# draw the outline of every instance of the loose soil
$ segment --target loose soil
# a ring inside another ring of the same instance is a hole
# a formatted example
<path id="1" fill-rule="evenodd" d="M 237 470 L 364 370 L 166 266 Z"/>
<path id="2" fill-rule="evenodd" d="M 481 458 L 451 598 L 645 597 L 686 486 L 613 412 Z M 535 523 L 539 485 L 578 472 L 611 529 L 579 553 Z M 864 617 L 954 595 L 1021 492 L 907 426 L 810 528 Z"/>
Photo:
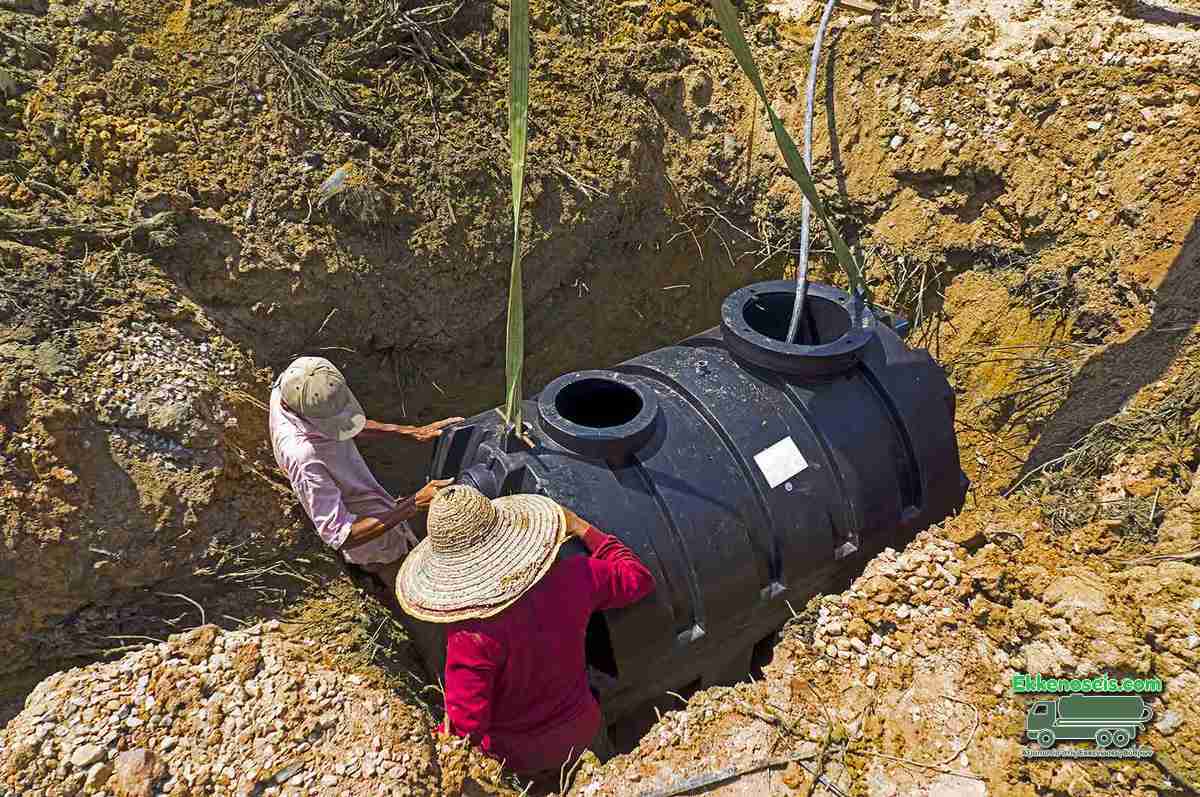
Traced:
<path id="1" fill-rule="evenodd" d="M 175 715 L 130 728 L 140 695 L 115 693 L 89 709 L 123 727 L 111 744 L 75 738 L 70 717 L 36 712 L 73 679 L 163 665 L 168 637 L 205 623 L 266 637 L 288 668 L 311 667 L 358 706 L 402 705 L 406 732 L 428 740 L 436 694 L 416 682 L 404 641 L 372 595 L 319 547 L 270 458 L 263 407 L 273 375 L 296 353 L 322 353 L 341 365 L 372 417 L 401 422 L 470 414 L 500 403 L 509 228 L 505 9 L 483 3 L 431 12 L 415 3 L 197 0 L 161 5 L 115 0 L 0 2 L 0 587 L 3 696 L 0 785 L 60 794 L 127 750 L 160 751 Z M 846 236 L 863 250 L 876 296 L 917 321 L 912 340 L 940 358 L 958 392 L 959 445 L 973 485 L 964 513 L 877 562 L 844 594 L 816 599 L 787 629 L 760 681 L 701 693 L 660 721 L 629 755 L 572 773 L 574 794 L 646 794 L 680 778 L 810 752 L 813 758 L 731 780 L 717 791 L 833 793 L 808 783 L 817 767 L 837 790 L 857 794 L 1189 794 L 1200 785 L 1200 644 L 1194 631 L 1200 615 L 1200 395 L 1200 193 L 1200 7 L 1193 3 L 975 1 L 886 5 L 876 20 L 842 8 L 826 41 L 815 126 L 814 173 Z M 568 370 L 606 365 L 711 326 L 729 289 L 790 272 L 798 242 L 800 195 L 784 169 L 761 106 L 725 49 L 705 4 L 654 2 L 534 5 L 529 167 L 525 210 L 528 389 Z M 1167 683 L 1143 742 L 1156 750 L 1151 761 L 1032 761 L 1019 757 L 1025 701 L 1004 686 L 1013 671 L 1156 673 Z M 792 1 L 742 10 L 775 109 L 800 138 L 804 80 L 819 7 Z M 421 740 L 392 746 L 422 763 L 395 779 L 382 767 L 373 782 L 426 794 L 503 788 L 503 773 L 461 744 L 443 740 L 435 753 Z M 247 782 L 285 793 L 320 793 L 324 762 L 272 786 L 266 758 L 201 791 L 227 794 Z M 411 490 L 423 475 L 426 451 L 373 444 L 363 451 L 390 487 Z M 104 759 L 75 768 L 70 747 L 103 743 Z M 173 711 L 187 715 L 212 695 L 189 695 Z M 276 709 L 249 695 L 246 716 Z M 816 276 L 839 280 L 822 258 Z"/>

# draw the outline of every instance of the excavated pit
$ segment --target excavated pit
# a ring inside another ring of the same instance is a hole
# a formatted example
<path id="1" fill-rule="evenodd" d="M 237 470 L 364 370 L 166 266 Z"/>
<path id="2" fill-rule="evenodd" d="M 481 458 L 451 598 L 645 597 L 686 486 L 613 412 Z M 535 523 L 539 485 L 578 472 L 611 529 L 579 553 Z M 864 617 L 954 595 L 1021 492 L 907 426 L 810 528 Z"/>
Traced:
<path id="1" fill-rule="evenodd" d="M 563 374 L 526 401 L 527 428 L 521 445 L 514 442 L 492 410 L 473 416 L 443 432 L 432 455 L 430 475 L 471 484 L 491 498 L 522 492 L 547 495 L 628 544 L 655 576 L 657 591 L 636 605 L 593 616 L 586 644 L 593 687 L 621 748 L 632 748 L 666 696 L 745 680 L 786 621 L 815 595 L 842 589 L 880 551 L 902 548 L 916 533 L 958 511 L 967 491 L 954 434 L 954 398 L 941 368 L 922 350 L 914 350 L 843 291 L 813 283 L 803 320 L 812 343 L 784 343 L 796 285 L 773 280 L 738 288 L 722 301 L 722 325 L 605 369 Z M 412 620 L 407 623 L 431 675 L 444 669 L 444 628 Z M 586 555 L 578 543 L 569 543 L 561 556 Z"/>
<path id="2" fill-rule="evenodd" d="M 313 749 L 314 771 L 331 772 L 346 752 L 373 749 L 383 708 L 411 720 L 382 743 L 410 757 L 413 782 L 387 773 L 341 780 L 351 794 L 376 794 L 381 782 L 452 794 L 468 775 L 493 784 L 497 772 L 459 746 L 432 756 L 425 733 L 434 722 L 402 683 L 380 677 L 381 643 L 400 651 L 402 641 L 324 554 L 275 473 L 260 406 L 274 372 L 296 353 L 326 353 L 347 370 L 372 416 L 419 422 L 499 404 L 510 228 L 506 147 L 503 13 L 471 5 L 445 29 L 482 70 L 434 87 L 391 57 L 350 68 L 342 60 L 373 9 L 306 2 L 141 4 L 120 1 L 0 7 L 0 389 L 0 561 L 4 702 L 17 716 L 0 735 L 0 791 L 71 791 L 81 775 L 62 762 L 94 727 L 111 729 L 123 747 L 153 749 L 171 770 L 234 755 L 266 783 L 290 762 L 263 757 L 259 748 L 179 719 L 210 708 L 199 680 L 208 632 L 192 631 L 165 651 L 156 644 L 204 620 L 232 627 L 279 615 L 290 623 L 264 633 L 281 666 L 354 694 L 348 723 Z M 691 775 L 753 764 L 794 744 L 760 714 L 817 740 L 836 732 L 826 775 L 867 794 L 1192 794 L 1200 785 L 1196 627 L 1197 469 L 1197 173 L 1200 40 L 1195 5 L 970 2 L 883 9 L 879 23 L 838 10 L 820 77 L 813 171 L 821 191 L 837 192 L 836 223 L 864 247 L 871 285 L 917 322 L 912 337 L 950 367 L 971 494 L 962 515 L 925 532 L 896 557 L 878 556 L 849 588 L 800 607 L 754 683 L 698 691 L 684 708 L 673 698 L 633 752 L 602 768 L 581 767 L 573 791 L 593 797 L 634 796 Z M 721 295 L 788 267 L 801 207 L 764 117 L 701 3 L 539 8 L 536 1 L 526 251 L 528 385 L 666 345 L 710 323 Z M 1023 698 L 996 689 L 1015 671 L 1071 672 L 1091 668 L 1163 674 L 1148 762 L 1029 763 L 1020 757 Z M 783 3 L 779 17 L 746 7 L 743 19 L 774 108 L 794 135 L 803 127 L 794 77 L 805 74 L 814 21 Z M 265 44 L 306 57 L 390 132 L 365 131 L 335 116 L 296 109 Z M 398 493 L 420 483 L 426 451 L 369 444 L 363 453 Z M 728 793 L 760 794 L 809 780 L 801 766 L 746 776 Z M 155 711 L 121 691 L 133 669 L 170 687 Z M 284 742 L 299 744 L 327 705 L 290 706 Z M 244 715 L 276 716 L 272 699 L 226 690 Z M 322 205 L 318 186 L 348 162 L 349 190 Z M 125 722 L 145 709 L 179 741 L 169 752 L 161 728 Z M 42 737 L 57 711 L 67 736 Z M 947 763 L 954 776 L 898 762 Z M 32 688 L 50 668 L 66 673 Z"/>

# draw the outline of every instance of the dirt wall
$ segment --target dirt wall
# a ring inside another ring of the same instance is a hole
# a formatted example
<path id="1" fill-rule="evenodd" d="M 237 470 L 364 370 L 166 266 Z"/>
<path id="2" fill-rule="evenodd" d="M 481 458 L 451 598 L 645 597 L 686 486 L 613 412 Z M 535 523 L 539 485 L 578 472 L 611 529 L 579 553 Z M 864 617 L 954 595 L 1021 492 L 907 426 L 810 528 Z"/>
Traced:
<path id="1" fill-rule="evenodd" d="M 272 374 L 296 353 L 325 353 L 345 368 L 370 414 L 386 421 L 468 414 L 499 404 L 509 231 L 504 13 L 491 5 L 467 4 L 451 15 L 388 14 L 380 3 L 166 4 L 87 0 L 0 7 L 0 269 L 0 469 L 0 598 L 11 609 L 9 670 L 144 643 L 205 620 L 233 626 L 281 611 L 292 584 L 324 584 L 337 575 L 274 473 L 261 408 Z M 1196 321 L 1199 117 L 1197 9 L 1078 2 L 888 5 L 877 20 L 842 9 L 826 43 L 815 129 L 814 172 L 846 235 L 863 250 L 876 294 L 919 322 L 913 339 L 945 363 L 959 393 L 960 444 L 975 487 L 965 516 L 943 530 L 953 545 L 921 541 L 983 576 L 910 602 L 927 621 L 946 608 L 955 622 L 899 628 L 893 652 L 927 631 L 954 663 L 980 656 L 997 664 L 961 676 L 977 709 L 1009 662 L 1050 651 L 1046 666 L 1095 660 L 1094 629 L 1026 622 L 1016 642 L 993 637 L 1047 580 L 1012 558 L 1003 541 L 1018 532 L 1052 562 L 1046 578 L 1072 577 L 1067 560 L 1084 555 L 1107 597 L 1132 589 L 1128 573 L 1104 557 L 1175 556 L 1147 564 L 1144 615 L 1109 610 L 1123 640 L 1152 635 L 1137 663 L 1183 676 L 1196 661 L 1188 640 L 1168 632 L 1173 582 L 1189 583 L 1195 524 L 1186 503 L 1197 462 L 1187 371 Z M 602 366 L 710 326 L 729 288 L 782 274 L 795 259 L 800 203 L 758 105 L 701 3 L 656 2 L 586 7 L 535 4 L 526 274 L 528 388 L 572 368 Z M 1158 730 L 1162 764 L 1085 772 L 1046 764 L 986 782 L 988 790 L 1093 792 L 1195 778 L 1185 677 L 1165 697 L 1183 724 Z M 816 6 L 745 9 L 745 23 L 775 106 L 797 136 Z M 868 793 L 953 793 L 958 784 L 865 752 L 910 759 L 924 732 L 881 724 L 848 732 L 842 774 Z M 673 717 L 633 757 L 580 777 L 600 790 L 638 791 L 635 761 L 698 771 L 724 761 L 725 747 L 698 752 L 690 735 L 665 732 Z M 820 654 L 805 632 L 787 642 L 767 690 L 822 662 L 841 678 L 868 678 L 858 660 Z M 368 446 L 365 454 L 397 491 L 423 476 L 425 451 Z M 911 671 L 889 658 L 875 674 L 887 713 L 910 710 Z M 892 633 L 858 588 L 837 604 L 883 637 Z M 1005 744 L 961 763 L 977 775 L 1013 753 Z M 996 496 L 1047 462 L 1071 478 L 1030 477 L 1008 502 Z M 988 738 L 1009 738 L 1010 718 L 980 720 Z M 954 529 L 979 526 L 987 545 L 955 541 Z M 848 724 L 874 699 L 863 692 L 844 705 Z M 970 714 L 926 693 L 933 716 Z M 32 677 L 28 669 L 9 692 L 20 703 Z M 816 275 L 837 281 L 822 258 Z M 339 173 L 343 190 L 320 189 Z"/>

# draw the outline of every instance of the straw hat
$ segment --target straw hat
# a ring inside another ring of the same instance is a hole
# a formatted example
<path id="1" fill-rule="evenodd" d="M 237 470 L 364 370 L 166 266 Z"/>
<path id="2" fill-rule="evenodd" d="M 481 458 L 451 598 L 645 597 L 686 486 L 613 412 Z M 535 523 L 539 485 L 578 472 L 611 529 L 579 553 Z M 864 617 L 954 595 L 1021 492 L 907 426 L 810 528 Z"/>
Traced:
<path id="1" fill-rule="evenodd" d="M 353 438 L 365 427 L 366 419 L 362 407 L 350 390 L 342 373 L 326 358 L 305 356 L 295 359 L 280 376 L 278 382 L 281 395 L 287 407 L 313 425 L 323 435 L 334 440 L 347 440 Z"/>
<path id="2" fill-rule="evenodd" d="M 567 538 L 565 513 L 552 499 L 536 495 L 512 495 L 490 500 L 473 488 L 465 485 L 452 485 L 437 493 L 430 506 L 427 524 L 428 534 L 403 561 L 396 582 L 396 596 L 403 609 L 413 617 L 434 623 L 449 623 L 467 619 L 492 617 L 511 605 L 544 576 L 556 559 L 556 552 Z"/>

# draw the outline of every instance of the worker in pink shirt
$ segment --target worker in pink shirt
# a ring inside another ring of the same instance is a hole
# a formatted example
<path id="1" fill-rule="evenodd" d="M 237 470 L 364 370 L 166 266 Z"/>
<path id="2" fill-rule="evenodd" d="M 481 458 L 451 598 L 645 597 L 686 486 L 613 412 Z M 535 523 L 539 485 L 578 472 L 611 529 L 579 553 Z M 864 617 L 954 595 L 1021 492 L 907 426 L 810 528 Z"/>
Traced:
<path id="1" fill-rule="evenodd" d="M 558 786 L 561 767 L 589 749 L 603 760 L 612 753 L 599 705 L 588 688 L 584 636 L 592 613 L 627 606 L 644 598 L 656 588 L 652 574 L 629 548 L 543 495 L 513 495 L 490 500 L 470 486 L 454 485 L 439 492 L 429 507 L 428 535 L 402 563 L 396 587 L 398 602 L 409 615 L 431 622 L 448 624 L 444 688 L 447 731 L 468 738 L 519 774 Z M 556 557 L 561 544 L 574 536 L 583 542 L 591 556 Z"/>
<path id="2" fill-rule="evenodd" d="M 398 501 L 375 479 L 353 440 L 357 437 L 397 436 L 423 442 L 437 439 L 444 427 L 463 419 L 450 418 L 420 427 L 386 424 L 368 420 L 339 370 L 325 358 L 299 357 L 276 380 L 270 397 L 269 426 L 275 458 L 321 538 L 330 546 L 340 551 L 345 560 L 373 573 L 392 593 L 400 562 L 417 540 L 406 522 L 427 508 L 438 489 L 449 484 L 450 480 L 428 482 L 418 493 Z"/>

